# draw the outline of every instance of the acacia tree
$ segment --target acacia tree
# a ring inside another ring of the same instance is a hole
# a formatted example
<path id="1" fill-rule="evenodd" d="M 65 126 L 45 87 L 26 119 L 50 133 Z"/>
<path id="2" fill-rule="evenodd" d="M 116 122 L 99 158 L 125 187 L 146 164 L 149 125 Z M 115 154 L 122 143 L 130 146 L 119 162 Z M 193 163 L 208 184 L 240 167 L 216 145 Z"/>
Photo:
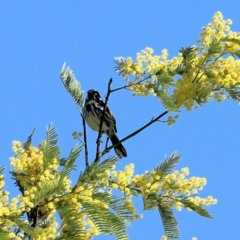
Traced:
<path id="1" fill-rule="evenodd" d="M 159 211 L 165 235 L 162 239 L 176 238 L 180 236 L 176 219 L 173 213 L 174 206 L 178 210 L 184 208 L 191 210 L 205 217 L 212 218 L 211 214 L 203 207 L 213 205 L 218 201 L 212 197 L 203 198 L 199 196 L 199 192 L 207 182 L 205 178 L 194 177 L 188 178 L 189 172 L 188 168 L 184 168 L 179 171 L 173 171 L 179 161 L 180 157 L 175 152 L 165 159 L 151 171 L 147 171 L 141 175 L 134 175 L 134 164 L 126 165 L 124 171 L 115 170 L 119 158 L 115 156 L 106 157 L 108 152 L 115 146 L 106 146 L 101 153 L 100 149 L 101 127 L 98 135 L 95 159 L 88 159 L 87 137 L 84 119 L 82 133 L 75 132 L 72 136 L 80 141 L 70 152 L 68 157 L 60 158 L 60 149 L 57 144 L 58 136 L 53 126 L 48 126 L 46 140 L 36 147 L 32 146 L 31 142 L 34 130 L 25 143 L 13 140 L 13 147 L 14 155 L 10 160 L 13 169 L 11 173 L 21 194 L 13 198 L 4 188 L 4 167 L 0 171 L 0 239 L 90 239 L 99 234 L 113 234 L 118 239 L 128 239 L 127 228 L 128 223 L 141 217 L 136 211 L 131 197 L 135 196 L 143 198 L 143 210 L 155 209 Z M 231 98 L 238 102 L 240 101 L 240 46 L 240 34 L 230 30 L 231 20 L 223 20 L 222 13 L 218 12 L 214 16 L 213 21 L 204 27 L 196 46 L 180 48 L 180 55 L 169 60 L 167 50 L 163 50 L 161 55 L 153 55 L 153 49 L 148 47 L 137 54 L 136 59 L 119 57 L 115 58 L 116 70 L 126 82 L 124 86 L 116 89 L 111 88 L 112 79 L 109 81 L 105 103 L 107 105 L 110 95 L 117 91 L 129 88 L 134 96 L 147 96 L 152 95 L 161 101 L 165 110 L 142 127 L 119 141 L 124 142 L 168 114 L 168 126 L 177 121 L 179 109 L 184 108 L 188 110 L 204 106 L 204 104 L 213 100 L 220 102 L 225 99 Z M 81 113 L 84 101 L 83 92 L 79 83 L 70 68 L 64 66 L 59 76 L 65 87 L 69 92 Z M 72 184 L 70 178 L 70 174 L 75 168 L 76 160 L 80 157 L 85 160 L 86 168 L 79 175 L 78 180 Z M 84 150 L 85 154 L 80 154 Z"/>

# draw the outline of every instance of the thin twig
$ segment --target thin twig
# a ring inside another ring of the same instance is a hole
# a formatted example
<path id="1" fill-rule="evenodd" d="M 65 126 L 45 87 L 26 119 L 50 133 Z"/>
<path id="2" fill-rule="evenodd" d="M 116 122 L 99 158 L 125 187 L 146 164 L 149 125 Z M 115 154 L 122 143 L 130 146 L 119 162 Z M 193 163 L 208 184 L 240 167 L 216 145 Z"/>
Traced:
<path id="1" fill-rule="evenodd" d="M 99 159 L 101 155 L 100 154 L 100 145 L 101 141 L 102 129 L 104 117 L 106 110 L 109 97 L 111 93 L 111 85 L 113 80 L 112 77 L 109 81 L 108 85 L 108 89 L 104 105 L 103 112 L 101 118 L 99 129 L 97 141 L 97 146 L 95 162 L 97 162 Z"/>
<path id="2" fill-rule="evenodd" d="M 164 112 L 155 118 L 152 118 L 150 122 L 149 122 L 139 129 L 135 131 L 119 141 L 119 142 L 105 149 L 101 154 L 101 156 L 102 156 L 109 152 L 110 150 L 118 145 L 123 142 L 136 135 L 142 131 L 146 128 L 151 125 L 155 122 L 156 122 L 162 117 L 168 113 L 168 111 L 166 111 Z"/>
<path id="3" fill-rule="evenodd" d="M 107 137 L 105 146 L 105 150 L 107 148 L 109 140 L 109 137 Z"/>
<path id="4" fill-rule="evenodd" d="M 88 158 L 88 154 L 87 139 L 86 128 L 86 124 L 84 119 L 82 115 L 82 113 L 80 113 L 82 118 L 83 129 L 84 135 L 84 141 L 85 155 L 85 159 L 86 169 L 89 165 Z"/>
<path id="5" fill-rule="evenodd" d="M 137 82 L 129 84 L 130 85 L 125 85 L 125 86 L 110 90 L 111 93 L 122 89 L 127 89 L 132 86 L 140 83 L 152 77 L 150 76 L 152 75 L 148 75 L 148 76 Z"/>

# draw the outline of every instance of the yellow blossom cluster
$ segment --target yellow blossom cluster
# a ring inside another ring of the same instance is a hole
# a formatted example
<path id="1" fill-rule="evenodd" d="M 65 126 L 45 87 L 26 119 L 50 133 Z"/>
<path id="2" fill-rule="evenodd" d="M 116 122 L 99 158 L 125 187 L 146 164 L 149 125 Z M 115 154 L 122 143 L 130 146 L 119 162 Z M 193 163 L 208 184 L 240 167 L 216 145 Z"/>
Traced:
<path id="1" fill-rule="evenodd" d="M 123 75 L 121 76 L 125 77 L 128 75 L 141 75 L 145 73 L 152 73 L 152 72 L 166 67 L 163 61 L 163 60 L 167 59 L 168 55 L 167 49 L 163 49 L 161 55 L 152 55 L 154 51 L 151 47 L 146 47 L 145 49 L 138 53 L 136 57 L 136 61 L 135 61 L 130 57 L 127 58 L 125 62 L 121 65 L 122 70 L 124 70 Z"/>
<path id="2" fill-rule="evenodd" d="M 44 169 L 44 167 L 43 152 L 38 148 L 30 146 L 26 149 L 22 146 L 21 142 L 17 141 L 13 141 L 13 146 L 12 148 L 14 152 L 15 152 L 14 157 L 10 158 L 10 161 L 13 168 L 17 170 L 17 173 L 23 172 L 27 175 L 36 176 L 41 176 L 43 180 L 52 180 L 53 178 L 51 175 L 50 171 L 55 171 L 59 166 L 59 162 L 57 158 L 53 159 L 52 164 L 48 165 L 48 169 Z M 31 181 L 32 181 L 36 180 L 32 178 Z M 19 179 L 20 181 L 23 179 Z"/>
<path id="3" fill-rule="evenodd" d="M 217 12 L 214 16 L 212 22 L 208 24 L 208 26 L 203 28 L 200 39 L 196 41 L 201 45 L 195 50 L 199 49 L 199 55 L 195 54 L 188 65 L 188 69 L 176 83 L 173 96 L 177 101 L 178 107 L 183 106 L 190 110 L 195 106 L 195 101 L 198 101 L 202 96 L 203 102 L 208 101 L 213 97 L 216 101 L 220 102 L 230 96 L 227 93 L 230 88 L 238 88 L 240 84 L 240 60 L 235 59 L 233 56 L 229 56 L 229 54 L 239 54 L 240 48 L 240 33 L 230 31 L 230 26 L 233 22 L 229 19 L 224 21 L 221 12 Z M 224 59 L 223 56 L 227 56 Z"/>
<path id="4" fill-rule="evenodd" d="M 222 13 L 218 11 L 214 15 L 212 22 L 207 25 L 207 26 L 202 28 L 203 30 L 201 34 L 201 37 L 196 41 L 201 44 L 200 45 L 200 49 L 203 50 L 206 48 L 208 48 L 210 44 L 214 41 L 219 41 L 226 37 L 238 39 L 240 40 L 240 37 L 238 33 L 230 31 L 230 25 L 232 24 L 232 20 L 230 19 L 224 20 L 223 17 Z M 226 50 L 231 53 L 234 53 L 238 48 L 239 50 L 239 45 L 234 43 L 228 43 L 226 46 Z"/>
<path id="5" fill-rule="evenodd" d="M 112 193 L 113 190 L 117 190 L 121 191 L 124 195 L 124 198 L 121 199 L 123 203 L 123 205 L 129 212 L 133 213 L 137 212 L 133 204 L 132 199 L 131 189 L 129 186 L 132 177 L 134 172 L 134 164 L 130 164 L 125 166 L 124 171 L 107 170 L 103 173 L 97 175 L 97 180 L 94 181 L 93 184 L 94 187 L 100 187 L 100 192 L 104 192 L 104 190 L 108 192 L 108 193 Z M 85 196 L 86 191 L 89 191 L 89 186 L 80 184 L 82 185 L 76 189 L 76 192 L 80 191 L 84 191 L 84 194 L 80 194 L 84 196 Z M 107 205 L 96 200 L 88 198 L 89 201 L 93 201 L 100 206 L 108 208 L 107 207 Z M 133 220 L 142 217 L 139 215 L 135 215 Z M 115 168 L 115 166 L 112 167 Z"/>
<path id="6" fill-rule="evenodd" d="M 6 232 L 10 232 L 11 231 L 13 226 L 13 222 L 8 219 L 8 217 L 13 217 L 20 216 L 22 212 L 22 211 L 18 209 L 18 203 L 19 203 L 18 199 L 14 198 L 9 202 L 10 199 L 9 192 L 8 192 L 3 189 L 4 187 L 4 176 L 2 173 L 0 176 L 0 187 L 1 185 L 0 192 L 0 226 L 2 226 L 0 229 Z M 21 240 L 23 236 L 23 233 L 20 233 L 16 235 L 14 232 L 12 232 L 8 234 L 8 239 L 10 239 Z"/>
<path id="7" fill-rule="evenodd" d="M 86 206 L 90 206 L 97 211 L 111 211 L 107 202 L 103 199 L 107 196 L 110 200 L 113 192 L 120 191 L 123 196 L 118 199 L 120 205 L 130 214 L 128 220 L 134 220 L 143 216 L 137 214 L 131 198 L 135 195 L 142 195 L 144 199 L 146 210 L 148 207 L 148 196 L 155 194 L 160 200 L 157 204 L 165 205 L 169 207 L 176 207 L 179 211 L 182 207 L 189 208 L 183 201 L 183 197 L 196 206 L 212 205 L 217 202 L 213 197 L 203 198 L 198 197 L 198 191 L 201 190 L 206 183 L 206 179 L 194 177 L 187 179 L 186 177 L 189 173 L 188 168 L 181 169 L 181 172 L 176 171 L 171 174 L 163 174 L 158 168 L 152 171 L 148 171 L 141 175 L 134 175 L 134 164 L 127 165 L 123 170 L 117 171 L 113 165 L 95 174 L 86 175 L 78 183 L 75 187 L 71 188 L 71 181 L 66 176 L 62 181 L 63 187 L 56 192 L 49 193 L 47 191 L 43 197 L 39 194 L 43 189 L 48 188 L 48 184 L 54 187 L 59 184 L 60 171 L 58 173 L 59 161 L 57 156 L 52 156 L 52 161 L 46 165 L 42 144 L 38 149 L 30 145 L 27 146 L 17 141 L 13 141 L 13 145 L 14 157 L 10 158 L 13 169 L 12 173 L 21 188 L 22 195 L 12 198 L 10 203 L 8 193 L 1 190 L 0 195 L 0 221 L 1 229 L 9 233 L 9 239 L 15 239 L 20 240 L 25 232 L 19 231 L 16 235 L 12 230 L 14 223 L 9 220 L 7 216 L 19 217 L 24 213 L 33 211 L 37 205 L 39 214 L 47 214 L 47 224 L 44 228 L 38 224 L 34 229 L 35 236 L 34 239 L 40 240 L 47 239 L 53 239 L 62 232 L 65 232 L 72 228 L 68 224 L 69 219 L 61 217 L 61 226 L 59 227 L 55 217 L 56 213 L 60 211 L 62 205 L 67 206 L 68 211 L 75 212 L 71 219 L 76 224 L 83 230 L 79 236 L 82 239 L 91 239 L 96 235 L 101 234 L 100 230 L 88 214 L 86 210 Z M 0 187 L 4 187 L 3 175 L 0 175 Z M 151 205 L 151 208 L 155 206 Z"/>
<path id="8" fill-rule="evenodd" d="M 18 141 L 13 141 L 13 146 L 12 148 L 15 154 L 10 159 L 11 164 L 15 173 L 16 179 L 21 186 L 27 186 L 27 190 L 24 191 L 24 196 L 19 196 L 18 199 L 21 203 L 20 204 L 20 209 L 28 211 L 34 206 L 35 199 L 37 194 L 39 190 L 46 185 L 46 182 L 51 183 L 57 183 L 58 178 L 57 171 L 56 171 L 59 166 L 59 160 L 55 157 L 49 165 L 45 166 L 44 161 L 43 152 L 38 148 L 30 146 L 26 148 L 22 147 L 22 144 Z M 65 191 L 68 191 L 70 187 L 70 179 L 64 179 L 65 187 Z M 45 204 L 43 208 L 46 208 Z"/>
<path id="9" fill-rule="evenodd" d="M 138 53 L 135 61 L 130 57 L 117 63 L 119 64 L 118 70 L 127 82 L 129 87 L 134 95 L 145 96 L 152 94 L 164 102 L 167 109 L 166 94 L 175 104 L 175 110 L 184 107 L 188 110 L 191 110 L 206 102 L 210 101 L 212 98 L 219 102 L 230 97 L 235 98 L 229 91 L 233 89 L 238 90 L 240 83 L 240 60 L 234 58 L 240 56 L 240 33 L 231 31 L 230 26 L 232 23 L 231 19 L 224 20 L 221 12 L 216 12 L 213 18 L 213 21 L 203 28 L 199 39 L 197 39 L 197 46 L 180 50 L 180 55 L 171 59 L 167 59 L 168 53 L 165 48 L 160 55 L 153 55 L 153 49 L 148 47 Z M 162 90 L 165 93 L 163 98 Z"/>
<path id="10" fill-rule="evenodd" d="M 210 63 L 209 66 L 210 74 L 214 76 L 215 82 L 215 88 L 223 88 L 228 89 L 235 86 L 239 86 L 240 82 L 240 60 L 236 60 L 233 56 L 230 56 L 224 59 L 222 58 L 221 57 L 218 61 Z M 206 81 L 206 78 L 201 81 Z"/>
<path id="11" fill-rule="evenodd" d="M 157 194 L 160 196 L 161 206 L 176 207 L 176 209 L 180 211 L 182 207 L 186 207 L 182 201 L 183 199 L 187 200 L 191 202 L 197 206 L 202 206 L 204 205 L 209 206 L 217 203 L 217 200 L 211 197 L 203 198 L 198 197 L 198 191 L 202 189 L 205 184 L 206 186 L 206 178 L 192 177 L 188 179 L 185 177 L 189 175 L 189 168 L 183 168 L 180 172 L 176 171 L 163 177 L 161 171 L 157 170 L 151 172 L 147 171 L 142 175 L 137 175 L 132 179 L 132 183 L 134 187 L 142 189 L 146 199 L 153 194 Z"/>
<path id="12" fill-rule="evenodd" d="M 21 146 L 23 145 L 18 141 L 13 141 L 13 151 L 15 152 L 14 157 L 10 158 L 11 164 L 16 174 L 16 178 L 22 186 L 27 186 L 27 188 L 24 192 L 24 196 L 21 195 L 13 199 L 13 202 L 16 203 L 10 210 L 14 209 L 18 211 L 18 215 L 25 211 L 29 212 L 34 206 L 34 202 L 39 190 L 40 189 L 45 187 L 47 183 L 58 184 L 59 176 L 57 169 L 59 166 L 59 160 L 55 157 L 45 168 L 43 152 L 41 150 L 43 143 L 38 149 L 29 145 L 27 149 Z M 77 223 L 84 228 L 89 229 L 84 237 L 86 239 L 92 239 L 92 236 L 99 234 L 98 230 L 91 220 L 81 211 L 82 206 L 78 200 L 83 199 L 86 201 L 91 202 L 99 206 L 107 207 L 105 204 L 91 197 L 94 190 L 90 183 L 83 184 L 72 191 L 70 178 L 64 177 L 63 182 L 64 188 L 62 194 L 52 195 L 49 199 L 47 198 L 38 203 L 40 207 L 39 210 L 43 213 L 49 211 L 48 219 L 49 227 L 42 228 L 39 226 L 35 228 L 37 236 L 36 240 L 41 240 L 46 239 L 46 235 L 50 239 L 55 239 L 58 225 L 54 216 L 58 202 L 63 200 L 70 204 L 71 208 L 76 211 L 76 223 Z M 62 223 L 64 226 L 64 219 Z M 9 211 L 9 208 L 5 209 Z"/>
<path id="13" fill-rule="evenodd" d="M 11 166 L 12 164 L 13 169 L 12 173 L 18 183 L 18 186 L 22 186 L 21 191 L 23 195 L 19 195 L 16 197 L 11 199 L 11 202 L 9 202 L 9 195 L 7 192 L 3 191 L 0 192 L 0 224 L 2 224 L 2 230 L 9 232 L 8 238 L 18 240 L 23 239 L 24 232 L 17 232 L 19 233 L 10 232 L 13 226 L 15 226 L 14 222 L 8 219 L 8 216 L 12 217 L 16 217 L 20 216 L 25 212 L 30 212 L 35 205 L 35 199 L 38 192 L 41 187 L 43 180 L 52 181 L 54 180 L 54 176 L 50 173 L 58 168 L 58 162 L 53 160 L 54 164 L 50 165 L 48 171 L 44 166 L 43 155 L 40 149 L 28 145 L 25 149 L 19 141 L 13 141 L 13 145 L 14 157 L 10 158 Z M 35 228 L 35 232 L 37 236 L 33 239 L 42 240 L 47 238 L 50 239 L 55 239 L 55 234 L 57 230 L 56 226 L 57 226 L 56 220 L 53 215 L 54 215 L 55 211 L 51 211 L 51 207 L 49 207 L 49 204 L 44 205 L 44 201 L 42 201 L 38 203 L 39 205 L 39 212 L 43 212 L 49 211 L 48 218 L 48 227 L 43 228 L 39 226 Z"/>
<path id="14" fill-rule="evenodd" d="M 119 189 L 120 191 L 124 192 L 125 195 L 130 197 L 131 195 L 131 193 L 128 187 L 126 187 L 130 184 L 134 171 L 134 164 L 129 164 L 131 165 L 126 165 L 124 171 L 114 171 L 110 172 L 108 179 L 110 186 L 115 189 Z"/>
<path id="15" fill-rule="evenodd" d="M 7 215 L 9 215 L 10 214 L 9 209 L 7 206 L 7 203 L 9 199 L 9 194 L 8 192 L 3 190 L 5 184 L 4 180 L 4 176 L 2 173 L 0 176 L 0 225 L 4 223 L 3 222 L 2 216 Z"/>
<path id="16" fill-rule="evenodd" d="M 168 126 L 170 126 L 174 124 L 179 117 L 179 115 L 174 115 L 176 116 L 171 117 L 173 116 L 169 116 L 167 120 Z"/>
<path id="17" fill-rule="evenodd" d="M 99 208 L 108 210 L 109 206 L 103 201 L 94 197 L 97 188 L 99 193 L 106 192 L 111 193 L 114 189 L 122 191 L 125 197 L 121 198 L 123 207 L 133 213 L 137 212 L 133 205 L 131 193 L 128 186 L 131 180 L 134 170 L 134 165 L 130 164 L 122 171 L 114 171 L 115 166 L 110 170 L 98 174 L 95 178 L 82 182 L 73 188 L 71 186 L 71 181 L 65 176 L 63 180 L 64 190 L 45 198 L 38 202 L 37 201 L 39 212 L 44 213 L 48 212 L 48 227 L 43 228 L 39 225 L 34 230 L 37 236 L 37 240 L 46 239 L 46 235 L 50 239 L 54 239 L 57 235 L 57 223 L 55 217 L 59 203 L 63 201 L 67 203 L 71 210 L 76 212 L 75 217 L 75 223 L 82 227 L 85 231 L 84 236 L 78 236 L 87 239 L 92 239 L 93 236 L 100 234 L 99 230 L 85 211 L 83 204 L 85 201 L 89 204 L 95 205 Z M 44 142 L 37 148 L 30 145 L 27 146 L 18 141 L 13 141 L 13 145 L 14 157 L 9 158 L 13 169 L 14 175 L 20 186 L 24 186 L 23 194 L 11 199 L 13 203 L 8 203 L 9 197 L 8 193 L 1 191 L 0 196 L 0 223 L 6 224 L 3 230 L 11 232 L 12 223 L 4 217 L 11 214 L 14 216 L 19 216 L 24 212 L 30 212 L 35 206 L 36 202 L 36 198 L 41 190 L 49 184 L 58 185 L 59 173 L 57 170 L 59 166 L 59 162 L 57 156 L 52 159 L 51 164 L 45 166 L 44 155 L 42 148 Z M 19 239 L 23 233 L 19 232 L 16 236 L 14 232 L 9 234 L 9 239 Z M 62 221 L 62 231 L 67 231 L 68 227 L 63 218 Z M 3 178 L 0 175 L 0 186 L 4 186 Z M 142 216 L 137 215 L 133 215 L 133 220 Z"/>
<path id="18" fill-rule="evenodd" d="M 0 176 L 0 187 L 1 185 L 0 192 L 0 226 L 2 226 L 0 229 L 6 232 L 10 232 L 13 226 L 13 223 L 7 218 L 9 217 L 13 217 L 20 216 L 22 212 L 22 211 L 18 209 L 18 199 L 14 198 L 12 200 L 10 204 L 9 200 L 10 200 L 9 192 L 5 191 L 3 188 L 5 183 L 4 182 L 4 177 L 2 173 Z M 23 236 L 23 233 L 20 233 L 16 235 L 14 232 L 12 232 L 8 234 L 8 239 L 10 239 L 21 240 Z"/>

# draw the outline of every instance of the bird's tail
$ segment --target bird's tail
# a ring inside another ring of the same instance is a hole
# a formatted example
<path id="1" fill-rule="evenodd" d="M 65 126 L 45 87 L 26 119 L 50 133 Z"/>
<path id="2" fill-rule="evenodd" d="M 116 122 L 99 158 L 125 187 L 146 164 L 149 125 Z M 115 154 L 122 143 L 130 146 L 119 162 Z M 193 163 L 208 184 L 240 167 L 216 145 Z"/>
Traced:
<path id="1" fill-rule="evenodd" d="M 125 148 L 124 147 L 120 142 L 116 147 L 114 147 L 115 152 L 119 158 L 126 157 L 127 157 L 127 153 Z M 117 144 L 119 141 L 119 140 L 116 134 L 114 133 L 115 134 L 111 134 L 111 136 L 109 136 L 110 139 L 113 145 Z"/>

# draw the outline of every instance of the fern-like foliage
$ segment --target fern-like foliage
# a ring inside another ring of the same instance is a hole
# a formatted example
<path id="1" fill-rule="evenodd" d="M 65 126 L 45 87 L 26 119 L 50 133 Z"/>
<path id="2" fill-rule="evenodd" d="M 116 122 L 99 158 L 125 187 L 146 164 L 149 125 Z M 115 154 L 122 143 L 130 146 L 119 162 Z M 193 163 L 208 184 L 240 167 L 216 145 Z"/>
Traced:
<path id="1" fill-rule="evenodd" d="M 60 73 L 60 77 L 65 87 L 77 105 L 80 110 L 81 110 L 84 103 L 84 93 L 85 92 L 81 91 L 81 86 L 79 80 L 78 82 L 76 78 L 74 75 L 72 70 L 64 64 Z"/>
<path id="2" fill-rule="evenodd" d="M 83 144 L 79 144 L 74 148 L 72 149 L 69 155 L 64 164 L 64 167 L 60 174 L 59 185 L 61 186 L 65 177 L 69 177 L 70 173 L 75 169 L 75 163 L 77 158 L 79 157 L 83 147 Z"/>
<path id="3" fill-rule="evenodd" d="M 156 93 L 157 96 L 165 108 L 166 109 L 170 112 L 171 111 L 176 111 L 178 109 L 175 103 L 175 100 L 166 92 L 168 91 L 161 90 L 157 90 Z"/>
<path id="4" fill-rule="evenodd" d="M 118 158 L 114 156 L 113 157 L 109 157 L 109 158 L 101 162 L 92 162 L 84 171 L 80 173 L 77 183 L 79 184 L 82 182 L 86 182 L 87 180 L 96 179 L 98 173 L 99 174 L 103 173 L 107 170 L 111 170 L 114 167 L 118 160 Z"/>
<path id="5" fill-rule="evenodd" d="M 59 185 L 59 181 L 56 179 L 50 181 L 48 181 L 50 180 L 42 182 L 40 186 L 37 186 L 38 190 L 35 194 L 34 203 L 35 205 L 42 201 L 43 200 L 47 198 L 50 198 L 53 194 L 57 194 L 62 189 L 62 185 Z"/>
<path id="6" fill-rule="evenodd" d="M 225 90 L 229 93 L 230 97 L 238 103 L 240 103 L 240 87 L 236 87 L 228 89 Z"/>
<path id="7" fill-rule="evenodd" d="M 155 83 L 157 88 L 159 88 L 159 87 L 163 89 L 169 89 L 174 85 L 174 81 L 173 77 L 168 73 L 169 72 L 163 71 L 162 70 L 157 72 L 156 73 L 151 75 L 152 79 L 153 77 L 154 83 Z"/>
<path id="8" fill-rule="evenodd" d="M 144 191 L 142 195 L 144 204 L 144 210 L 149 210 L 158 208 L 162 221 L 165 234 L 168 238 L 179 238 L 180 234 L 178 227 L 177 221 L 173 213 L 171 202 L 173 199 L 164 196 L 165 192 L 160 187 L 159 192 L 153 192 L 145 194 Z M 185 208 L 190 209 L 202 216 L 209 218 L 213 218 L 212 217 L 209 212 L 200 205 L 195 204 L 191 199 L 183 195 L 180 195 L 179 186 L 173 181 L 166 181 L 164 183 L 168 190 L 166 191 L 171 191 L 176 194 L 174 199 L 178 198 L 179 203 L 181 203 Z M 166 176 L 170 174 L 180 160 L 180 156 L 178 156 L 175 151 L 173 154 L 158 165 L 154 170 L 163 181 Z"/>
<path id="9" fill-rule="evenodd" d="M 209 45 L 208 51 L 209 55 L 215 54 L 219 54 L 222 53 L 222 47 L 223 47 L 221 43 L 222 42 L 217 41 L 219 40 L 213 39 L 211 43 Z"/>
<path id="10" fill-rule="evenodd" d="M 59 201 L 57 205 L 57 210 L 60 216 L 62 225 L 59 230 L 59 234 L 61 235 L 55 238 L 57 240 L 64 240 L 69 239 L 76 240 L 87 239 L 87 233 L 80 221 L 76 221 L 79 219 L 77 219 L 78 217 L 76 213 L 76 209 L 73 209 L 71 205 L 65 201 Z"/>
<path id="11" fill-rule="evenodd" d="M 240 50 L 236 50 L 234 53 L 234 55 L 238 57 L 239 59 L 240 57 Z"/>
<path id="12" fill-rule="evenodd" d="M 8 237 L 9 234 L 10 233 L 2 230 L 0 230 L 0 239 L 3 240 L 9 240 L 9 235 Z"/>
<path id="13" fill-rule="evenodd" d="M 195 47 L 188 47 L 184 48 L 182 47 L 179 51 L 182 55 L 183 59 L 182 63 L 178 66 L 175 72 L 171 74 L 178 74 L 182 75 L 182 74 L 187 72 L 189 67 L 190 66 L 192 62 L 194 57 L 195 57 L 197 50 Z"/>
<path id="14" fill-rule="evenodd" d="M 114 58 L 114 62 L 115 62 L 117 66 L 115 67 L 115 71 L 118 72 L 119 76 L 120 75 L 126 71 L 124 69 L 123 71 L 122 65 L 126 63 L 126 59 L 123 57 L 116 57 Z"/>
<path id="15" fill-rule="evenodd" d="M 19 219 L 19 217 L 9 216 L 5 217 L 10 221 L 16 226 L 16 230 L 18 229 L 24 232 L 28 235 L 32 237 L 36 237 L 36 233 L 35 233 L 33 228 L 27 224 L 24 220 Z"/>
<path id="16" fill-rule="evenodd" d="M 3 174 L 4 170 L 4 166 L 0 167 L 0 175 Z"/>
<path id="17" fill-rule="evenodd" d="M 96 188 L 96 191 L 92 194 L 91 198 L 103 204 L 97 204 L 84 199 L 84 198 L 79 199 L 79 203 L 80 203 L 82 207 L 82 211 L 88 216 L 98 229 L 100 233 L 105 234 L 111 234 L 115 235 L 117 239 L 122 240 L 128 239 L 127 232 L 127 226 L 129 221 L 135 219 L 135 215 L 126 208 L 122 199 L 112 195 L 106 192 L 98 192 Z M 111 157 L 101 162 L 93 162 L 85 171 L 80 174 L 78 181 L 78 185 L 82 185 L 80 184 L 83 183 L 94 181 L 98 178 L 98 174 L 104 173 L 108 170 L 112 170 L 118 160 L 118 157 Z"/>
<path id="18" fill-rule="evenodd" d="M 225 37 L 220 40 L 223 42 L 231 42 L 239 45 L 240 47 L 240 40 L 235 38 L 233 38 Z"/>
<path id="19" fill-rule="evenodd" d="M 188 208 L 192 210 L 202 216 L 209 218 L 213 218 L 209 212 L 205 209 L 200 206 L 195 204 L 187 199 L 183 199 L 182 201 L 181 199 L 181 203 L 185 206 L 183 207 Z"/>
<path id="20" fill-rule="evenodd" d="M 58 141 L 57 136 L 58 138 L 58 135 L 54 128 L 50 125 L 47 128 L 47 135 L 46 142 L 43 143 L 41 149 L 43 153 L 43 157 L 44 165 L 45 169 L 47 169 L 49 165 L 53 164 L 54 159 L 59 156 L 60 150 L 59 152 L 59 147 L 56 145 Z"/>
<path id="21" fill-rule="evenodd" d="M 165 235 L 169 238 L 178 238 L 180 235 L 177 222 L 175 218 L 171 207 L 169 207 L 165 199 L 164 200 L 164 204 L 162 204 L 162 196 L 156 192 L 154 193 L 155 192 L 148 194 L 142 194 L 143 199 L 144 207 L 145 210 L 158 209 L 161 217 L 163 226 L 165 233 Z M 168 157 L 153 170 L 157 172 L 160 179 L 163 179 L 172 172 L 175 167 L 179 161 L 180 160 L 180 156 L 175 152 L 170 156 Z M 170 186 L 169 187 L 170 189 L 174 189 Z"/>
<path id="22" fill-rule="evenodd" d="M 75 169 L 75 165 L 74 165 L 82 150 L 83 145 L 82 144 L 78 144 L 75 148 L 72 149 L 68 157 L 69 158 L 66 158 L 64 166 L 61 172 L 59 173 L 54 173 L 56 174 L 56 178 L 50 181 L 45 181 L 41 183 L 41 186 L 38 186 L 38 190 L 36 193 L 35 202 L 36 204 L 46 198 L 48 198 L 54 194 L 60 194 L 64 188 L 64 179 L 69 176 L 71 172 Z M 48 132 L 49 140 L 47 140 L 46 146 L 51 144 L 51 148 L 50 145 L 48 148 L 47 156 L 50 157 L 50 156 L 55 157 L 53 156 L 55 155 L 51 153 L 51 150 L 54 154 L 56 146 L 55 145 L 58 141 L 54 138 L 58 135 L 53 131 L 52 130 L 54 129 L 49 129 Z M 48 162 L 52 162 L 50 158 Z"/>
<path id="23" fill-rule="evenodd" d="M 144 210 L 150 210 L 155 209 L 157 208 L 160 201 L 160 200 L 159 196 L 155 193 L 151 194 L 148 194 L 146 197 L 143 193 L 142 197 L 143 195 Z"/>
<path id="24" fill-rule="evenodd" d="M 209 96 L 212 91 L 212 88 L 205 87 L 201 87 L 200 86 L 199 91 L 196 92 L 196 97 L 194 99 L 200 106 L 204 103 L 208 102 L 209 100 Z"/>
<path id="25" fill-rule="evenodd" d="M 116 214 L 122 221 L 126 223 L 133 218 L 133 214 L 126 209 L 127 208 L 123 206 L 123 203 L 121 199 L 117 197 L 105 192 L 106 193 L 101 192 L 97 192 L 92 195 L 93 199 L 96 199 L 108 205 Z"/>
<path id="26" fill-rule="evenodd" d="M 172 209 L 166 206 L 162 206 L 160 203 L 158 206 L 158 208 L 162 221 L 165 233 L 165 234 L 167 237 L 168 238 L 178 238 L 180 237 L 180 233 L 178 229 L 178 224 L 174 215 Z"/>
<path id="27" fill-rule="evenodd" d="M 171 173 L 176 166 L 177 164 L 180 160 L 180 156 L 175 152 L 173 152 L 171 156 L 168 157 L 157 166 L 154 170 L 158 171 L 160 175 L 161 179 L 165 177 L 167 175 Z"/>
<path id="28" fill-rule="evenodd" d="M 112 212 L 107 209 L 103 207 L 89 202 L 82 199 L 81 204 L 85 212 L 86 212 L 89 217 L 93 222 L 100 232 L 104 234 L 115 235 L 117 239 L 122 240 L 126 240 L 128 239 L 125 222 L 119 217 Z"/>

